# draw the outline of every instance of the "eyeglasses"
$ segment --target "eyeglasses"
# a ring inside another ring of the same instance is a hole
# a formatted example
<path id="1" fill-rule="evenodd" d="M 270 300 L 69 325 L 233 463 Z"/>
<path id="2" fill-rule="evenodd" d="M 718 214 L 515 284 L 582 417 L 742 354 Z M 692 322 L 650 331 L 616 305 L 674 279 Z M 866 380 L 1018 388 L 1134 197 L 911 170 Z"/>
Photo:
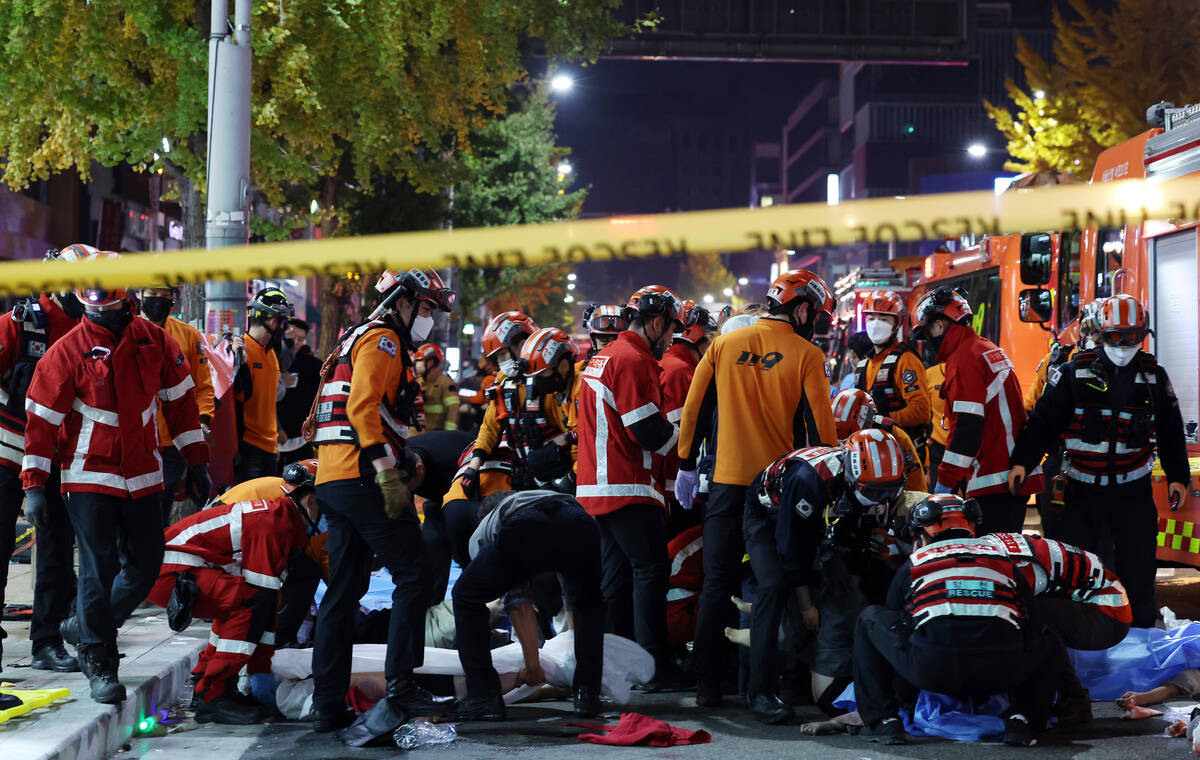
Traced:
<path id="1" fill-rule="evenodd" d="M 872 504 L 881 504 L 894 502 L 900 495 L 903 489 L 903 483 L 896 484 L 886 484 L 874 486 L 870 485 L 859 485 L 854 488 L 861 498 L 859 500 Z"/>
<path id="2" fill-rule="evenodd" d="M 1101 333 L 1101 341 L 1105 344 L 1114 347 L 1130 347 L 1140 345 L 1145 339 L 1147 332 L 1144 328 L 1127 328 L 1118 330 L 1107 330 Z"/>

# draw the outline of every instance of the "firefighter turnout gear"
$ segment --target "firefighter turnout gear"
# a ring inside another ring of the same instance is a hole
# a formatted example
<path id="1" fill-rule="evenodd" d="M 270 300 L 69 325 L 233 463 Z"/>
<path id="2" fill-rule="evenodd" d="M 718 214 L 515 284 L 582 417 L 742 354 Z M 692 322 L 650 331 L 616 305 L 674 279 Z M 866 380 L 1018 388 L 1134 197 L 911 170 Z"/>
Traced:
<path id="1" fill-rule="evenodd" d="M 885 345 L 877 345 L 872 356 L 859 362 L 856 368 L 856 387 L 869 393 L 875 402 L 879 414 L 889 417 L 912 438 L 923 458 L 923 454 L 931 417 L 930 397 L 925 368 L 915 351 L 907 344 L 894 341 Z"/>
<path id="2" fill-rule="evenodd" d="M 419 381 L 423 403 L 424 419 L 422 427 L 426 431 L 449 430 L 457 430 L 457 423 L 460 400 L 457 386 L 447 375 L 439 370 L 431 379 L 428 374 L 420 377 Z"/>

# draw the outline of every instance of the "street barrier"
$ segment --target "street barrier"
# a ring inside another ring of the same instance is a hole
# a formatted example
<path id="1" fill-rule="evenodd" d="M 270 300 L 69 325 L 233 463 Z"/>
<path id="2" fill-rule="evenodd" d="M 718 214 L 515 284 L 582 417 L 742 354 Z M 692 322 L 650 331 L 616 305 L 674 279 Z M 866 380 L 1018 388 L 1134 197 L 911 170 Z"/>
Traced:
<path id="1" fill-rule="evenodd" d="M 1090 226 L 1111 227 L 1153 219 L 1200 219 L 1200 175 L 1159 182 L 1142 180 L 1024 189 L 997 194 L 987 191 L 850 201 L 835 205 L 821 203 L 621 217 L 530 225 L 403 233 L 376 236 L 273 243 L 214 250 L 140 254 L 82 264 L 33 261 L 0 262 L 0 296 L 91 287 L 135 287 L 164 282 L 175 284 L 224 280 L 281 279 L 420 267 L 465 268 L 523 266 L 545 262 L 578 262 L 779 248 L 796 249 L 852 243 L 877 243 L 1048 230 L 1072 230 Z"/>

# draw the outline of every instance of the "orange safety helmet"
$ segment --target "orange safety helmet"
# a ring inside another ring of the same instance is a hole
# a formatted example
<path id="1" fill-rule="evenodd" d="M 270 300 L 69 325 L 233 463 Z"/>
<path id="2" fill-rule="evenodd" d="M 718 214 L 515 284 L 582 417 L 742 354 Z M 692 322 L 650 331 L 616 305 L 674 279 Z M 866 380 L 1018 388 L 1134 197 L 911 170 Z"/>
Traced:
<path id="1" fill-rule="evenodd" d="M 491 357 L 503 349 L 512 350 L 512 344 L 521 335 L 532 335 L 538 328 L 532 319 L 521 311 L 507 311 L 496 315 L 488 325 L 482 337 L 482 347 L 485 355 Z"/>
<path id="2" fill-rule="evenodd" d="M 907 310 L 903 300 L 895 291 L 885 290 L 874 290 L 867 294 L 862 303 L 861 311 L 864 315 L 873 313 L 890 315 L 897 318 L 897 328 L 903 325 Z"/>
<path id="3" fill-rule="evenodd" d="M 832 316 L 835 304 L 832 292 L 820 276 L 808 270 L 798 270 L 782 274 L 774 280 L 767 292 L 766 297 L 771 313 L 777 313 L 794 305 L 797 299 L 808 301 L 817 312 Z M 815 323 L 816 314 L 812 318 Z"/>
<path id="4" fill-rule="evenodd" d="M 891 434 L 879 429 L 866 429 L 850 433 L 843 445 L 845 452 L 843 460 L 846 483 L 853 489 L 862 506 L 885 505 L 889 507 L 897 501 L 903 489 L 906 479 L 903 452 L 897 440 Z"/>
<path id="5" fill-rule="evenodd" d="M 622 308 L 616 305 L 596 305 L 592 304 L 585 309 L 582 319 L 585 327 L 589 335 L 616 335 L 628 328 L 629 324 L 623 313 Z"/>
<path id="6" fill-rule="evenodd" d="M 317 473 L 318 461 L 315 457 L 290 463 L 284 467 L 282 472 L 283 482 L 280 487 L 284 494 L 290 495 L 299 488 L 306 487 L 315 487 L 315 480 Z"/>
<path id="7" fill-rule="evenodd" d="M 432 269 L 414 269 L 404 272 L 385 269 L 374 286 L 381 296 L 381 306 L 388 305 L 408 293 L 416 301 L 428 301 L 437 309 L 448 312 L 452 310 L 456 300 L 456 293 L 447 287 L 438 273 Z"/>
<path id="8" fill-rule="evenodd" d="M 912 314 L 913 335 L 918 339 L 924 339 L 924 331 L 937 317 L 944 317 L 957 324 L 964 324 L 973 314 L 970 304 L 960 291 L 944 286 L 939 287 L 923 296 L 918 302 Z"/>
<path id="9" fill-rule="evenodd" d="M 624 316 L 631 322 L 636 318 L 646 319 L 661 316 L 666 317 L 668 321 L 674 321 L 682 325 L 684 318 L 684 305 L 681 299 L 672 291 L 664 286 L 656 285 L 650 285 L 639 289 L 628 299 L 624 311 Z"/>
<path id="10" fill-rule="evenodd" d="M 1098 309 L 1098 335 L 1095 342 L 1115 346 L 1136 346 L 1143 342 L 1150 331 L 1148 326 L 1149 318 L 1147 311 L 1137 298 L 1126 293 L 1106 298 Z"/>
<path id="11" fill-rule="evenodd" d="M 432 359 L 437 362 L 439 366 L 445 363 L 445 357 L 443 352 L 437 345 L 430 343 L 426 343 L 417 348 L 413 354 L 414 361 L 417 360 L 428 362 Z"/>
<path id="12" fill-rule="evenodd" d="M 525 375 L 535 376 L 548 370 L 553 371 L 563 359 L 574 360 L 574 352 L 570 336 L 561 328 L 550 327 L 537 330 L 525 341 L 520 355 L 525 365 Z"/>
<path id="13" fill-rule="evenodd" d="M 912 542 L 920 531 L 933 538 L 948 531 L 955 530 L 965 532 L 971 537 L 976 536 L 976 527 L 982 518 L 982 511 L 976 499 L 964 499 L 955 494 L 931 494 L 914 506 L 905 520 L 900 521 L 898 536 L 907 542 Z"/>
<path id="14" fill-rule="evenodd" d="M 877 407 L 871 395 L 865 391 L 858 389 L 848 389 L 840 392 L 834 396 L 832 407 L 838 440 L 845 441 L 852 434 L 857 431 L 869 428 L 869 423 L 877 412 Z"/>
<path id="15" fill-rule="evenodd" d="M 91 307 L 97 309 L 124 301 L 128 303 L 136 314 L 140 309 L 138 302 L 132 291 L 126 288 L 77 288 L 75 295 L 85 308 Z M 119 253 L 99 250 L 83 244 L 73 244 L 59 251 L 57 258 L 61 260 L 79 262 L 91 262 L 106 259 L 117 259 L 121 257 Z"/>
<path id="16" fill-rule="evenodd" d="M 717 321 L 707 309 L 691 300 L 686 300 L 683 305 L 684 311 L 683 330 L 674 334 L 674 340 L 695 345 L 713 333 L 717 332 L 719 328 Z"/>

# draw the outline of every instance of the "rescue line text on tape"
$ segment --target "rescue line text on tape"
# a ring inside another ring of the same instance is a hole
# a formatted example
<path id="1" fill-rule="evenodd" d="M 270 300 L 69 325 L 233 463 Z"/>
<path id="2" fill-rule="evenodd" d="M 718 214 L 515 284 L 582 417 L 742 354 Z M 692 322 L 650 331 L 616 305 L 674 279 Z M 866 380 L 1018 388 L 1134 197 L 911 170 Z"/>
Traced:
<path id="1" fill-rule="evenodd" d="M 1155 184 L 1144 180 L 1017 190 L 997 195 L 988 191 L 852 201 L 833 206 L 821 203 L 561 222 L 535 225 L 404 233 L 367 237 L 285 242 L 214 250 L 135 255 L 86 263 L 23 261 L 0 263 L 0 294 L 22 294 L 92 287 L 129 287 L 228 280 L 281 279 L 420 267 L 468 268 L 522 266 L 546 262 L 575 262 L 683 255 L 700 252 L 809 247 L 950 238 L 969 234 L 984 235 L 1121 226 L 1151 219 L 1170 220 L 1200 219 L 1200 177 L 1192 176 Z"/>

